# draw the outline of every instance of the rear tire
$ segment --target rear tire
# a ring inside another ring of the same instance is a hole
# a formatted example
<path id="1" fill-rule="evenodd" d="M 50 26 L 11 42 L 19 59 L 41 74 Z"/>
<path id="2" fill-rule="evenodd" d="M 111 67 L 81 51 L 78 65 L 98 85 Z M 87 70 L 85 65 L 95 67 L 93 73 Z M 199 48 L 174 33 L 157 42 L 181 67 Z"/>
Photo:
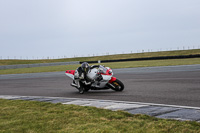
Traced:
<path id="1" fill-rule="evenodd" d="M 85 88 L 84 91 L 87 92 L 91 89 L 87 86 L 83 87 Z"/>
<path id="2" fill-rule="evenodd" d="M 116 79 L 116 80 L 112 82 L 112 85 L 116 88 L 112 88 L 113 90 L 118 91 L 123 91 L 124 89 L 124 85 L 120 80 Z"/>

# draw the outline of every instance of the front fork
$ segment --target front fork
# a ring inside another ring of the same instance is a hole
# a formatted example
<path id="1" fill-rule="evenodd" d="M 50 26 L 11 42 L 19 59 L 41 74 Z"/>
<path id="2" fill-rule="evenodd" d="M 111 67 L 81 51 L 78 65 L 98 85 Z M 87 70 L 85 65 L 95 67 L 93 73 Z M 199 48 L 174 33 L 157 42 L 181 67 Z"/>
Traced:
<path id="1" fill-rule="evenodd" d="M 111 77 L 111 78 L 108 83 L 108 87 L 115 89 L 115 87 L 112 83 L 115 81 L 116 81 L 117 78 L 115 77 Z"/>

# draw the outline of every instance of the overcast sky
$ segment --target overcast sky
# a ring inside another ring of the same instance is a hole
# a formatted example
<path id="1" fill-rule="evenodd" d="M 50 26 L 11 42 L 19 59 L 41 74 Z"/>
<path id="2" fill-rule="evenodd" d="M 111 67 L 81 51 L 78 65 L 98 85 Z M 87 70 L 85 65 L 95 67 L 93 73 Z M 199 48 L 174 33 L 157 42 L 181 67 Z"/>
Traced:
<path id="1" fill-rule="evenodd" d="M 28 58 L 41 58 L 49 56 L 55 58 L 64 56 L 71 57 L 75 55 L 81 56 L 98 55 L 104 54 L 109 52 L 109 54 L 135 52 L 143 50 L 148 51 L 148 49 L 156 50 L 160 49 L 164 50 L 181 48 L 185 47 L 185 49 L 194 47 L 196 48 L 200 46 L 200 0 L 0 0 L 0 54 L 1 58 L 21 58 L 19 57 Z"/>

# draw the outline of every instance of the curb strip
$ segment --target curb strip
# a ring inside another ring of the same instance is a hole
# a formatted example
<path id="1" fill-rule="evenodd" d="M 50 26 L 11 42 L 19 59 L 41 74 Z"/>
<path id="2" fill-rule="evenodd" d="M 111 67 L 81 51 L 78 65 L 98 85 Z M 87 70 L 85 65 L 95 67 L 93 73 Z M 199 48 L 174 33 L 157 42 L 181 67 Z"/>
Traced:
<path id="1" fill-rule="evenodd" d="M 130 102 L 122 101 L 106 100 L 88 99 L 74 98 L 54 97 L 33 96 L 26 96 L 6 95 L 0 95 L 0 99 L 17 100 L 23 100 L 47 102 L 55 103 L 70 104 L 78 105 L 83 106 L 89 106 L 106 109 L 113 110 L 113 111 L 122 110 L 128 112 L 132 114 L 144 114 L 152 116 L 159 118 L 168 119 L 172 119 L 184 121 L 195 121 L 200 122 L 200 109 L 199 107 L 179 106 L 174 105 L 156 104 L 150 103 Z"/>

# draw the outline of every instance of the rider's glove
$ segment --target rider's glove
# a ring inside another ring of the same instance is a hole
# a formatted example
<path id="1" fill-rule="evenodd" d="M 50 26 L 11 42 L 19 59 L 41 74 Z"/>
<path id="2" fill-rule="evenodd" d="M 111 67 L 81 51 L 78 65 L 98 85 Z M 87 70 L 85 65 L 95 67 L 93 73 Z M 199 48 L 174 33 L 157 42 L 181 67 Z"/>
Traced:
<path id="1" fill-rule="evenodd" d="M 84 75 L 83 72 L 79 78 L 80 79 L 84 79 Z"/>

